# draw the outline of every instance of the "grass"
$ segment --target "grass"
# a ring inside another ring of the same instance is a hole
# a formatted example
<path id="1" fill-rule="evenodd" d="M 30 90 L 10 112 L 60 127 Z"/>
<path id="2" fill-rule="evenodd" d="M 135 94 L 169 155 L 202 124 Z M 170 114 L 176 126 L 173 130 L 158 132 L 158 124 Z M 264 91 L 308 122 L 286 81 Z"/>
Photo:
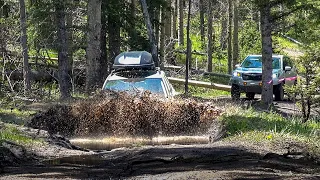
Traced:
<path id="1" fill-rule="evenodd" d="M 189 86 L 189 94 L 190 94 L 195 97 L 208 98 L 215 98 L 221 96 L 229 96 L 230 94 L 230 92 L 218 90 L 206 88 L 191 86 Z M 176 91 L 183 94 L 184 92 L 184 86 L 182 85 L 178 85 L 174 84 L 174 87 Z"/>
<path id="2" fill-rule="evenodd" d="M 243 141 L 254 143 L 281 144 L 286 141 L 291 142 L 296 142 L 300 144 L 304 144 L 307 148 L 310 153 L 315 156 L 320 157 L 320 120 L 312 120 L 305 123 L 301 123 L 301 119 L 295 117 L 289 118 L 285 118 L 278 114 L 273 112 L 268 113 L 266 112 L 258 112 L 251 108 L 247 109 L 242 109 L 238 107 L 232 107 L 227 109 L 225 114 L 219 118 L 222 121 L 226 128 L 227 137 L 226 140 L 230 140 Z"/>
<path id="3" fill-rule="evenodd" d="M 0 121 L 2 121 L 6 123 L 11 123 L 15 124 L 22 125 L 24 124 L 26 119 L 27 119 L 32 115 L 36 113 L 35 111 L 21 110 L 20 110 L 16 108 L 10 109 L 9 109 L 4 108 L 0 109 Z"/>
<path id="4" fill-rule="evenodd" d="M 17 143 L 17 144 L 26 145 L 37 143 L 41 143 L 43 141 L 35 139 L 34 139 L 25 135 L 15 127 L 11 125 L 5 125 L 1 128 L 0 129 L 0 143 L 4 141 L 11 141 Z"/>

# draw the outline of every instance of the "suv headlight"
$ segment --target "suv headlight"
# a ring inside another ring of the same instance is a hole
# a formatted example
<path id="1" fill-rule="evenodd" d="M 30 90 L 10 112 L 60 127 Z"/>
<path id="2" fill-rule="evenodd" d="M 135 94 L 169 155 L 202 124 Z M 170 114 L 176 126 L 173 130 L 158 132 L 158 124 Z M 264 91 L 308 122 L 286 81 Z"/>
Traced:
<path id="1" fill-rule="evenodd" d="M 274 79 L 278 77 L 278 74 L 273 74 L 272 77 Z"/>
<path id="2" fill-rule="evenodd" d="M 235 71 L 234 73 L 233 71 L 233 76 L 236 77 L 240 77 L 241 75 L 241 73 Z"/>

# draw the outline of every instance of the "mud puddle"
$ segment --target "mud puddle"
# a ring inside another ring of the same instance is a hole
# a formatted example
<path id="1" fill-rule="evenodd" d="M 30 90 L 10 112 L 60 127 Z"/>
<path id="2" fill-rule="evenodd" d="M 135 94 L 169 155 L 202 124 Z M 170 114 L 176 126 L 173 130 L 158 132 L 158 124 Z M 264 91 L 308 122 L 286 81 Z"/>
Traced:
<path id="1" fill-rule="evenodd" d="M 115 137 L 107 137 L 95 139 L 93 138 L 79 138 L 71 139 L 70 142 L 74 145 L 87 149 L 99 151 L 103 150 L 107 150 L 108 151 L 113 149 L 125 147 L 127 148 L 134 147 L 138 147 L 150 145 L 152 146 L 163 145 L 177 144 L 181 145 L 204 144 L 210 143 L 209 142 L 209 137 L 205 136 L 174 136 L 170 137 L 158 136 L 159 137 L 149 138 L 133 138 L 127 137 L 123 138 Z"/>

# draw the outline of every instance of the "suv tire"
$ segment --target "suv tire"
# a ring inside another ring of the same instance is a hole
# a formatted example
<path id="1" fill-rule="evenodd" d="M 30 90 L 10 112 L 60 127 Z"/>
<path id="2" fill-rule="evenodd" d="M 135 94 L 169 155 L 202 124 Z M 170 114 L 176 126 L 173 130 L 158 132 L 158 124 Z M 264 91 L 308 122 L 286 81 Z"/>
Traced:
<path id="1" fill-rule="evenodd" d="M 240 90 L 239 86 L 233 84 L 231 87 L 231 94 L 232 100 L 239 100 L 240 98 Z"/>
<path id="2" fill-rule="evenodd" d="M 255 93 L 251 92 L 247 92 L 246 95 L 246 96 L 248 100 L 253 100 L 255 96 Z"/>
<path id="3" fill-rule="evenodd" d="M 284 99 L 284 92 L 283 85 L 282 83 L 273 87 L 275 88 L 274 90 L 275 100 L 278 101 L 283 101 Z"/>

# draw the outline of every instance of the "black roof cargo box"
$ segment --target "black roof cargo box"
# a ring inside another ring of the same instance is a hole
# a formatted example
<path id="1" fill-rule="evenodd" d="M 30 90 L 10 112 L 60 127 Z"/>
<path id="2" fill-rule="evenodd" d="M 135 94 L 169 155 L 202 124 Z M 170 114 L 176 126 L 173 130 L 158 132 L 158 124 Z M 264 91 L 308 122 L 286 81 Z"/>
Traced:
<path id="1" fill-rule="evenodd" d="M 120 69 L 155 69 L 154 60 L 153 62 L 152 56 L 151 54 L 145 51 L 131 51 L 127 52 L 123 52 L 117 56 L 116 57 L 114 61 L 113 67 L 115 70 Z"/>

